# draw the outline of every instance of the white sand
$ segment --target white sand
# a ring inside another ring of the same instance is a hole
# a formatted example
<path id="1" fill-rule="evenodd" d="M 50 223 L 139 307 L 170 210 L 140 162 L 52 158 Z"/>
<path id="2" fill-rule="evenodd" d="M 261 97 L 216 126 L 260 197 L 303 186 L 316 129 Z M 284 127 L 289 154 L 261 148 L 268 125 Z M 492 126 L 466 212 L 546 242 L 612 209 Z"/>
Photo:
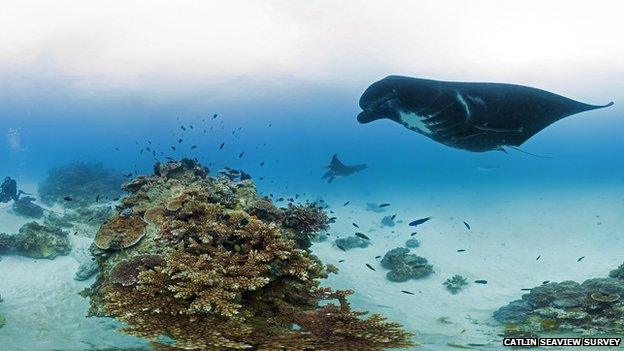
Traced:
<path id="1" fill-rule="evenodd" d="M 501 328 L 491 317 L 492 312 L 524 294 L 520 289 L 538 286 L 544 281 L 582 280 L 606 275 L 624 261 L 624 240 L 622 236 L 624 203 L 620 187 L 606 187 L 601 188 L 549 189 L 521 189 L 514 191 L 492 191 L 487 194 L 466 191 L 452 194 L 404 194 L 400 196 L 389 194 L 378 198 L 361 201 L 343 198 L 326 200 L 330 203 L 339 205 L 332 208 L 339 219 L 330 232 L 346 236 L 358 231 L 366 233 L 374 244 L 365 249 L 353 249 L 345 253 L 332 245 L 333 240 L 315 245 L 313 250 L 324 262 L 336 264 L 342 271 L 328 280 L 327 285 L 357 290 L 352 299 L 354 307 L 381 313 L 413 330 L 422 346 L 420 350 L 448 350 L 446 343 L 491 343 L 493 350 L 502 349 L 498 338 Z M 406 225 L 409 221 L 426 216 L 435 216 L 432 220 L 418 227 L 417 237 L 422 245 L 411 252 L 425 257 L 434 265 L 435 273 L 424 279 L 395 284 L 385 279 L 385 270 L 374 257 L 402 244 L 409 238 L 413 228 Z M 462 274 L 472 283 L 455 296 L 446 291 L 441 283 L 454 274 Z M 406 222 L 392 227 L 379 228 L 382 216 L 395 213 Z M 385 213 L 364 212 L 365 202 L 392 203 Z M 472 284 L 475 279 L 487 279 L 488 285 Z M 447 317 L 451 324 L 441 323 L 439 317 Z M 470 231 L 463 224 L 464 219 L 472 226 Z M 404 294 L 401 290 L 415 292 L 415 296 Z M 374 272 L 366 267 L 370 263 L 378 271 Z M 351 222 L 356 222 L 361 229 L 353 228 Z M 341 204 L 349 200 L 350 204 L 344 208 Z M 587 256 L 580 262 L 576 262 L 580 256 Z M 456 249 L 467 249 L 459 254 Z"/>
<path id="2" fill-rule="evenodd" d="M 521 288 L 535 287 L 545 280 L 558 281 L 569 279 L 580 281 L 588 278 L 603 276 L 624 261 L 624 240 L 621 236 L 624 222 L 621 186 L 583 188 L 495 190 L 491 189 L 485 193 L 465 190 L 425 193 L 421 190 L 399 194 L 379 194 L 367 199 L 326 198 L 339 219 L 332 227 L 330 241 L 314 245 L 313 250 L 324 262 L 336 264 L 342 270 L 327 281 L 328 286 L 357 290 L 351 299 L 355 308 L 379 312 L 415 331 L 422 350 L 449 350 L 447 343 L 490 343 L 492 347 L 479 349 L 501 350 L 497 336 L 502 330 L 491 317 L 493 311 L 522 295 Z M 0 313 L 7 318 L 7 325 L 0 332 L 0 350 L 22 351 L 83 350 L 93 345 L 99 348 L 142 345 L 137 339 L 115 332 L 116 324 L 107 319 L 84 318 L 89 303 L 77 294 L 93 281 L 77 282 L 71 279 L 79 263 L 69 255 L 52 260 L 38 260 L 6 255 L 0 263 L 0 293 L 6 302 L 0 303 Z M 425 257 L 434 265 L 435 273 L 428 278 L 393 284 L 385 279 L 385 271 L 373 257 L 403 244 L 413 229 L 406 224 L 411 220 L 431 215 L 435 218 L 417 229 L 422 246 L 411 251 Z M 351 235 L 356 231 L 364 232 L 372 238 L 373 246 L 343 252 L 331 245 L 337 232 L 344 236 Z M 454 274 L 462 274 L 472 281 L 476 279 L 488 279 L 488 285 L 472 284 L 455 296 L 443 289 L 442 282 Z M 26 221 L 0 210 L 0 231 L 13 233 Z M 405 222 L 390 228 L 380 228 L 382 216 L 394 213 Z M 385 213 L 365 212 L 365 202 L 392 203 Z M 77 240 L 75 245 L 84 249 L 85 240 Z M 451 324 L 440 323 L 439 317 L 447 317 Z M 464 219 L 473 227 L 469 232 L 463 224 Z M 368 270 L 364 263 L 370 263 L 377 271 Z M 400 290 L 413 291 L 415 296 L 403 294 Z M 360 229 L 353 228 L 351 222 L 358 222 Z M 465 253 L 457 253 L 456 249 L 467 249 Z M 582 262 L 576 262 L 580 256 L 586 256 Z M 349 199 L 350 205 L 341 207 Z"/>

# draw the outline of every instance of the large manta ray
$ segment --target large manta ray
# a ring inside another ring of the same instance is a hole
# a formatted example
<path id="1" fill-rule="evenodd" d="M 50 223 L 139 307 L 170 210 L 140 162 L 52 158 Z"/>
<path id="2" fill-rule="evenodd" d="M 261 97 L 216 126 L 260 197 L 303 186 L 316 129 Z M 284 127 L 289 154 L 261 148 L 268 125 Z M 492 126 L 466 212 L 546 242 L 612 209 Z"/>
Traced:
<path id="1" fill-rule="evenodd" d="M 360 99 L 359 104 L 363 111 L 356 117 L 360 123 L 366 123 L 383 118 L 388 118 L 403 125 L 407 128 L 448 146 L 476 152 L 495 150 L 503 150 L 503 146 L 519 146 L 534 135 L 554 122 L 571 115 L 585 111 L 611 106 L 614 102 L 601 106 L 589 105 L 546 91 L 526 86 L 498 83 L 448 82 L 397 76 L 388 76 L 367 88 Z"/>

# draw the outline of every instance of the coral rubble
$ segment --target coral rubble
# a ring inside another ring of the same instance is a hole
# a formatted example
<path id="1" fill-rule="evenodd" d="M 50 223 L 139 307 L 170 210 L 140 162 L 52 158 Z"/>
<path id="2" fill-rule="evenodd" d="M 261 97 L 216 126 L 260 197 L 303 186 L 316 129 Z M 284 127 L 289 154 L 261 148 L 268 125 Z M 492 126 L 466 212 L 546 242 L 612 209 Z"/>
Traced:
<path id="1" fill-rule="evenodd" d="M 457 294 L 464 286 L 468 284 L 466 278 L 460 275 L 457 275 L 457 274 L 452 277 L 447 279 L 443 284 L 446 288 L 448 290 L 453 294 Z"/>
<path id="2" fill-rule="evenodd" d="M 551 282 L 531 289 L 529 293 L 523 295 L 522 299 L 514 301 L 494 312 L 494 318 L 505 325 L 507 330 L 511 330 L 515 333 L 525 333 L 538 334 L 547 332 L 568 331 L 577 332 L 588 335 L 593 335 L 601 333 L 620 334 L 624 332 L 624 280 L 618 279 L 619 275 L 616 270 L 611 272 L 611 277 L 587 279 L 582 284 L 572 281 L 564 281 L 560 283 Z"/>
<path id="3" fill-rule="evenodd" d="M 62 203 L 65 207 L 74 208 L 86 207 L 102 199 L 112 199 L 123 194 L 119 186 L 124 182 L 123 175 L 104 168 L 101 164 L 85 163 L 72 163 L 56 168 L 50 170 L 45 181 L 39 184 L 39 195 L 44 203 L 51 205 L 56 202 Z M 69 197 L 72 201 L 66 201 L 65 197 Z"/>
<path id="4" fill-rule="evenodd" d="M 412 279 L 416 279 L 423 278 L 433 273 L 433 267 L 425 258 L 409 253 L 411 249 L 405 248 L 396 248 L 387 252 L 382 259 L 381 262 L 381 266 L 390 270 L 386 275 L 387 279 L 394 282 L 403 282 Z"/>
<path id="5" fill-rule="evenodd" d="M 13 243 L 17 253 L 23 256 L 39 259 L 53 259 L 60 255 L 66 255 L 70 253 L 71 249 L 71 244 L 68 237 L 68 233 L 59 228 L 49 226 L 41 225 L 36 222 L 30 222 L 23 225 L 19 230 L 18 234 L 14 235 L 13 239 Z"/>
<path id="6" fill-rule="evenodd" d="M 131 193 L 118 208 L 120 214 L 127 208 L 134 209 L 129 217 L 116 216 L 100 230 L 91 248 L 102 270 L 92 287 L 83 293 L 91 299 L 90 315 L 110 316 L 126 323 L 125 332 L 152 339 L 156 350 L 225 350 L 250 349 L 261 351 L 285 350 L 298 351 L 315 350 L 319 351 L 376 350 L 409 347 L 411 334 L 403 330 L 399 324 L 386 321 L 382 316 L 352 310 L 347 300 L 350 291 L 337 291 L 320 287 L 320 280 L 334 269 L 325 266 L 306 249 L 310 238 L 316 231 L 326 229 L 328 221 L 318 208 L 293 205 L 281 210 L 274 208 L 268 199 L 259 199 L 251 179 L 236 180 L 223 176 L 207 177 L 207 170 L 191 160 L 156 164 L 153 176 L 137 178 L 123 187 Z M 135 238 L 133 245 L 126 245 L 128 237 Z M 161 335 L 172 339 L 173 343 L 162 341 Z"/>

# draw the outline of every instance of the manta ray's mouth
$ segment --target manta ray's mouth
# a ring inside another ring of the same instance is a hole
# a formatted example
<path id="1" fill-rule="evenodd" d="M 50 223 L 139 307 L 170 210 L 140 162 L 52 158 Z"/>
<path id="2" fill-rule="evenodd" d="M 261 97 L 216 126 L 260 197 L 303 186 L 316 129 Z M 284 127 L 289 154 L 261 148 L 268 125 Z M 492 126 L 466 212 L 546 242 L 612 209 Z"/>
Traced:
<path id="1" fill-rule="evenodd" d="M 368 123 L 377 119 L 386 118 L 394 119 L 396 116 L 395 106 L 398 102 L 396 95 L 392 93 L 393 94 L 388 94 L 378 99 L 359 102 L 363 110 L 363 111 L 358 114 L 357 119 L 359 123 Z"/>

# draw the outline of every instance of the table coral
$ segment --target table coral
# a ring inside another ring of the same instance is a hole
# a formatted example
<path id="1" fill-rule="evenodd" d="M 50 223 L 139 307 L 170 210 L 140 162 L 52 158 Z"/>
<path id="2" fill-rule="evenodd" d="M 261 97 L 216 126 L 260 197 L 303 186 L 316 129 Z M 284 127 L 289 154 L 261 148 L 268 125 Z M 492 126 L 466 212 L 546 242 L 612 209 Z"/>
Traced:
<path id="1" fill-rule="evenodd" d="M 117 215 L 112 217 L 109 221 L 102 226 L 96 234 L 94 242 L 97 247 L 101 249 L 122 249 L 127 248 L 137 243 L 145 234 L 145 228 L 147 224 L 143 221 L 142 216 L 129 216 Z"/>
<path id="2" fill-rule="evenodd" d="M 326 267 L 306 249 L 308 243 L 298 239 L 296 234 L 311 235 L 314 231 L 325 229 L 328 223 L 318 208 L 289 206 L 284 217 L 265 203 L 258 206 L 260 200 L 251 180 L 236 181 L 226 177 L 208 178 L 206 169 L 189 160 L 156 165 L 154 175 L 144 179 L 141 186 L 131 186 L 132 192 L 124 201 L 124 206 L 133 206 L 135 215 L 145 217 L 138 209 L 164 208 L 156 216 L 148 215 L 146 234 L 138 244 L 121 250 L 103 249 L 97 245 L 91 246 L 102 270 L 93 286 L 83 293 L 91 298 L 91 314 L 112 317 L 127 323 L 126 332 L 153 340 L 155 350 L 192 350 L 197 351 L 251 349 L 261 351 L 287 350 L 345 351 L 350 350 L 373 351 L 412 346 L 411 335 L 398 324 L 386 321 L 382 316 L 352 310 L 346 298 L 351 292 L 320 288 L 320 281 L 333 269 Z M 271 215 L 259 215 L 258 207 L 270 210 Z M 161 342 L 160 336 L 168 336 L 174 343 Z M 174 206 L 166 206 L 172 199 L 181 200 Z"/>

